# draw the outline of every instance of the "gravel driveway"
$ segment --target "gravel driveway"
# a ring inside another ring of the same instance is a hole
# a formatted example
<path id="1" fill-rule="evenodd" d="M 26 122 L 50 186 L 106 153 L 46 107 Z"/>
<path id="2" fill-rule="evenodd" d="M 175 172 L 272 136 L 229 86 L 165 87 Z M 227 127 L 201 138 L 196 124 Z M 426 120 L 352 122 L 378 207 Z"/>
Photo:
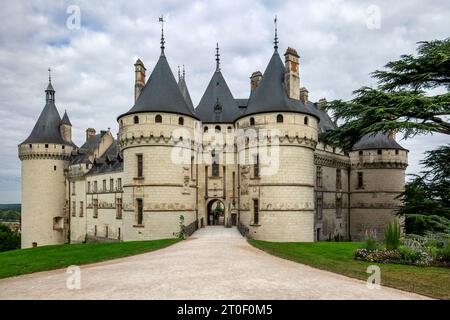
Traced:
<path id="1" fill-rule="evenodd" d="M 368 289 L 365 282 L 353 279 L 272 256 L 249 245 L 235 228 L 228 229 L 218 226 L 200 229 L 187 240 L 157 251 L 95 264 L 81 266 L 81 289 L 67 289 L 66 282 L 69 276 L 64 269 L 38 273 L 0 280 L 0 299 L 426 299 L 422 296 L 390 288 Z"/>

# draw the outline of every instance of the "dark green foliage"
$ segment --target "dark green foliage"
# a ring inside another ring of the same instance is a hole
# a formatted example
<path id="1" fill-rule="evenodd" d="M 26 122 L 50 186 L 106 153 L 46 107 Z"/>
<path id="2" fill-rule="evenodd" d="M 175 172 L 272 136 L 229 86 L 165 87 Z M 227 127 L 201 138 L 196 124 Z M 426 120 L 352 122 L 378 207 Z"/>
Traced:
<path id="1" fill-rule="evenodd" d="M 350 151 L 353 145 L 365 134 L 395 130 L 402 133 L 407 137 L 412 137 L 416 135 L 437 132 L 450 135 L 450 123 L 446 117 L 450 115 L 450 93 L 446 92 L 442 94 L 432 96 L 425 94 L 424 90 L 441 87 L 450 88 L 450 38 L 443 40 L 437 40 L 429 42 L 421 42 L 417 50 L 418 56 L 403 55 L 400 60 L 391 62 L 386 65 L 387 70 L 373 72 L 372 75 L 379 80 L 379 88 L 362 87 L 354 92 L 355 98 L 347 102 L 341 100 L 331 101 L 326 108 L 332 110 L 336 120 L 340 120 L 344 124 L 337 129 L 323 133 L 320 138 L 326 143 L 343 147 L 345 151 Z"/>
<path id="2" fill-rule="evenodd" d="M 450 227 L 450 145 L 446 145 L 432 151 L 427 151 L 425 159 L 420 163 L 425 167 L 425 171 L 421 172 L 421 176 L 415 175 L 413 179 L 405 185 L 405 190 L 399 197 L 402 201 L 402 206 L 397 210 L 397 214 L 401 216 L 405 216 L 405 224 L 406 232 L 414 234 L 424 235 L 427 231 L 449 233 Z"/>
<path id="3" fill-rule="evenodd" d="M 366 249 L 370 251 L 373 251 L 377 249 L 377 243 L 376 239 L 370 236 L 368 236 L 362 246 L 363 249 Z"/>
<path id="4" fill-rule="evenodd" d="M 0 224 L 0 252 L 18 249 L 20 248 L 20 244 L 21 240 L 20 238 L 20 234 L 10 229 L 7 225 L 3 224 Z"/>
<path id="5" fill-rule="evenodd" d="M 12 208 L 8 209 L 4 208 L 6 209 L 0 209 L 0 220 L 5 221 L 20 221 L 20 208 Z"/>
<path id="6" fill-rule="evenodd" d="M 436 215 L 414 214 L 406 214 L 405 227 L 406 233 L 411 234 L 415 234 L 424 235 L 428 232 L 442 232 L 446 233 L 450 232 L 450 221 L 444 217 Z"/>
<path id="7" fill-rule="evenodd" d="M 396 219 L 388 224 L 384 232 L 384 236 L 385 244 L 387 250 L 393 250 L 398 249 L 399 245 L 400 247 L 401 228 L 399 223 Z"/>

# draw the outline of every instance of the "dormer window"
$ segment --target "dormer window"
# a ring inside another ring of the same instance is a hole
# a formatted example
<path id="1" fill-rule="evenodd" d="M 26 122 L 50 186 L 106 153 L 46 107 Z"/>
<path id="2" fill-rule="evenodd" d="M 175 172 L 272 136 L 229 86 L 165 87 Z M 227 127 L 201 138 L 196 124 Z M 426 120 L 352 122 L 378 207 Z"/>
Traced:
<path id="1" fill-rule="evenodd" d="M 136 116 L 134 118 L 134 124 L 139 124 L 139 118 L 140 117 Z"/>

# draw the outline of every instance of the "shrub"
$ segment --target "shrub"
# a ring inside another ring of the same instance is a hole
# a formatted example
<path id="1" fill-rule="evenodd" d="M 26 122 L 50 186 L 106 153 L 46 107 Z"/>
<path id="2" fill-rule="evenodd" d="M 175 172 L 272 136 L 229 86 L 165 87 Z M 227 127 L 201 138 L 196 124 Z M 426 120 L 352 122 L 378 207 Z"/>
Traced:
<path id="1" fill-rule="evenodd" d="M 401 228 L 399 223 L 396 219 L 388 224 L 385 230 L 384 235 L 385 245 L 387 250 L 393 250 L 397 249 L 400 246 Z"/>
<path id="2" fill-rule="evenodd" d="M 363 244 L 363 249 L 365 249 L 369 251 L 373 251 L 377 249 L 377 240 L 376 242 L 375 238 L 369 236 L 365 241 Z"/>
<path id="3" fill-rule="evenodd" d="M 5 251 L 13 250 L 15 249 L 19 249 L 21 240 L 20 235 L 19 233 L 12 230 L 6 225 L 4 224 L 0 224 L 0 252 Z"/>
<path id="4" fill-rule="evenodd" d="M 339 233 L 334 236 L 334 241 L 336 242 L 340 242 L 344 240 L 343 236 Z"/>

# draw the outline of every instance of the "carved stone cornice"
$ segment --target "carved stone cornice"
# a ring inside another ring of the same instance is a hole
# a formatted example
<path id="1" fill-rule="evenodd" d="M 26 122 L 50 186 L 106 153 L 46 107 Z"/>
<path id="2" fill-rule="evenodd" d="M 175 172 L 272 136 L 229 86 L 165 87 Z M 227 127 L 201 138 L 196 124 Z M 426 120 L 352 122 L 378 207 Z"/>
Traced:
<path id="1" fill-rule="evenodd" d="M 319 154 L 314 154 L 314 164 L 316 165 L 330 167 L 338 168 L 342 169 L 346 169 L 350 168 L 350 161 L 348 160 L 342 160 L 338 158 L 333 157 Z"/>
<path id="2" fill-rule="evenodd" d="M 61 153 L 41 152 L 34 152 L 32 153 L 21 153 L 19 154 L 19 158 L 21 161 L 26 160 L 35 160 L 42 159 L 59 160 L 68 161 L 71 159 L 71 155 L 68 153 Z"/>
<path id="3" fill-rule="evenodd" d="M 408 164 L 409 163 L 397 161 L 389 161 L 387 162 L 356 162 L 351 164 L 351 168 L 354 169 L 400 169 L 404 170 L 407 168 Z"/>

